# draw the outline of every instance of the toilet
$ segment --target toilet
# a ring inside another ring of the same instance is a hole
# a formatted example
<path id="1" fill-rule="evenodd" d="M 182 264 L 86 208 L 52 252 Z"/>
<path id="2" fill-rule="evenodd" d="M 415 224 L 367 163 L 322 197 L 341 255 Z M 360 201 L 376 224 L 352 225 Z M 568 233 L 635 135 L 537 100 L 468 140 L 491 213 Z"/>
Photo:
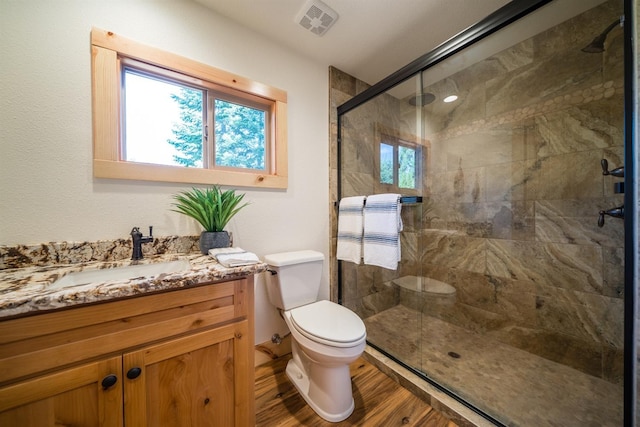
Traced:
<path id="1" fill-rule="evenodd" d="M 326 300 L 317 300 L 321 280 L 324 255 L 318 251 L 305 250 L 267 255 L 263 259 L 269 266 L 266 283 L 269 299 L 280 311 L 292 335 L 292 359 L 287 363 L 286 374 L 310 407 L 325 420 L 332 422 L 339 422 L 349 417 L 354 409 L 354 402 L 349 368 L 349 364 L 362 355 L 366 345 L 366 331 L 364 323 L 355 313 L 343 306 Z"/>

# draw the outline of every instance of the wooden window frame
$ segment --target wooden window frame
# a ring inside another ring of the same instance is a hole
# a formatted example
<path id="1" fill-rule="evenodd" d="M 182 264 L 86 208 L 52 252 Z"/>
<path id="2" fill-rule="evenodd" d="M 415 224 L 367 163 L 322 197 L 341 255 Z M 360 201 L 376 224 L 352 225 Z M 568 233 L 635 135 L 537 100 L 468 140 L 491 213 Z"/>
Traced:
<path id="1" fill-rule="evenodd" d="M 286 189 L 288 184 L 287 135 L 287 92 L 171 53 L 129 40 L 109 31 L 93 28 L 91 32 L 92 67 L 93 153 L 93 165 L 94 177 L 105 178 L 199 184 L 210 184 L 265 188 Z M 270 136 L 266 154 L 268 167 L 266 171 L 247 170 L 226 168 L 216 169 L 192 168 L 145 163 L 128 162 L 121 158 L 121 95 L 120 58 L 128 58 L 168 69 L 240 94 L 246 94 L 249 99 L 256 96 L 273 103 L 269 126 Z"/>

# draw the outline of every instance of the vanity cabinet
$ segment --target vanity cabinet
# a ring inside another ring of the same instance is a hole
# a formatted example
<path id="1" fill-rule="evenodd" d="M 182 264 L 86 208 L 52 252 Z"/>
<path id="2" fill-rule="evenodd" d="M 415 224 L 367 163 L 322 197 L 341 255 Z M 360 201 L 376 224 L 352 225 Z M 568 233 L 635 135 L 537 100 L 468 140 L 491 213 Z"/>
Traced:
<path id="1" fill-rule="evenodd" d="M 92 426 L 254 426 L 253 301 L 253 275 L 233 280 L 31 316 L 0 321 L 0 425 L 40 426 L 67 425 Z"/>

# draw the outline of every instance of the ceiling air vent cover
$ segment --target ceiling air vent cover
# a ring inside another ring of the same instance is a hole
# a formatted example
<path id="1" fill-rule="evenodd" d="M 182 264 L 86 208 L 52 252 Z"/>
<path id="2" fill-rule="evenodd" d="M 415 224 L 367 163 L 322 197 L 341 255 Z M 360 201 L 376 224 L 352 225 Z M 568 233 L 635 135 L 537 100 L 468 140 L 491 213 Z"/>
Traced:
<path id="1" fill-rule="evenodd" d="M 338 18 L 338 14 L 323 2 L 319 0 L 309 0 L 295 18 L 297 23 L 306 29 L 319 36 L 322 36 L 335 22 Z"/>

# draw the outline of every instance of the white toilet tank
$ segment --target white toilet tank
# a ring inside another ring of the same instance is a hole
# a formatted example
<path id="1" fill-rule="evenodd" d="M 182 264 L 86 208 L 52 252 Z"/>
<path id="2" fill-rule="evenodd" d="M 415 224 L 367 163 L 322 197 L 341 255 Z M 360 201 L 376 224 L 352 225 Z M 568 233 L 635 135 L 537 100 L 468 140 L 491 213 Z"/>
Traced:
<path id="1" fill-rule="evenodd" d="M 321 280 L 324 255 L 320 252 L 309 250 L 297 251 L 272 254 L 264 256 L 264 261 L 269 265 L 269 269 L 275 273 L 268 271 L 266 283 L 268 296 L 273 305 L 284 310 L 288 310 L 317 301 Z"/>

